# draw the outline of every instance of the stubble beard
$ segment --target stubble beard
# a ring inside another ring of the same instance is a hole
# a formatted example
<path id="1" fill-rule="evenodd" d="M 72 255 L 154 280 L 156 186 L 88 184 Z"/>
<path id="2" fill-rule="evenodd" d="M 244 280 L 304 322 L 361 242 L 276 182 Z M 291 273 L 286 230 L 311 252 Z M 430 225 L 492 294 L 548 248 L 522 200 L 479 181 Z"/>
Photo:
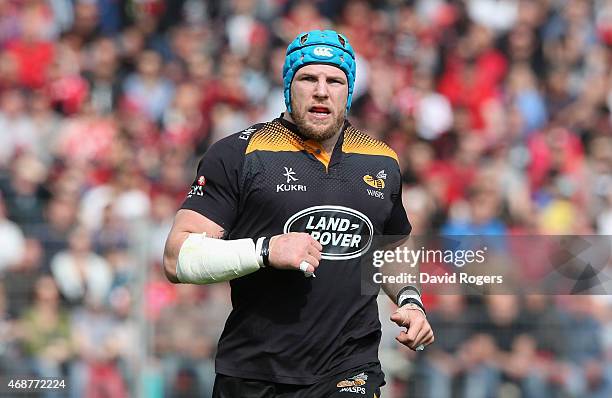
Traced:
<path id="1" fill-rule="evenodd" d="M 319 142 L 325 141 L 333 137 L 337 133 L 339 132 L 345 120 L 344 115 L 338 115 L 329 127 L 319 126 L 308 121 L 307 116 L 308 111 L 301 113 L 294 111 L 296 108 L 292 102 L 292 107 L 291 116 L 302 135 L 309 139 L 315 140 Z"/>

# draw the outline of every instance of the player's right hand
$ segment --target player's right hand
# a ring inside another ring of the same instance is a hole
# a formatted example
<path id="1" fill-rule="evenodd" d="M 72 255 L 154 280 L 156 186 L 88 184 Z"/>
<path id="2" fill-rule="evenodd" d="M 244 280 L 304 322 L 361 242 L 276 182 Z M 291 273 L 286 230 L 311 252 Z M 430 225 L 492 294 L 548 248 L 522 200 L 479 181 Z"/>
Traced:
<path id="1" fill-rule="evenodd" d="M 313 273 L 318 266 L 321 259 L 321 253 L 322 247 L 320 243 L 313 238 L 307 233 L 290 232 L 285 234 L 273 236 L 270 240 L 269 262 L 270 266 L 280 269 L 293 269 L 300 270 L 300 263 L 305 261 L 309 264 L 306 272 Z"/>

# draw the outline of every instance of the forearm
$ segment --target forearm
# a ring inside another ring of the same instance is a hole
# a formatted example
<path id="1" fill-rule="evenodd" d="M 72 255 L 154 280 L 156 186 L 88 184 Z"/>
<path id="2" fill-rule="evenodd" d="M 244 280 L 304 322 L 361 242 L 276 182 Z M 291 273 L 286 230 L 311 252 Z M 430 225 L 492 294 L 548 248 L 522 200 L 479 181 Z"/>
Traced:
<path id="1" fill-rule="evenodd" d="M 299 270 L 309 274 L 314 272 L 320 261 L 322 246 L 307 233 L 290 233 L 268 237 L 258 237 L 256 241 L 250 238 L 231 240 L 218 239 L 224 236 L 223 228 L 201 215 L 190 210 L 180 210 L 167 240 L 163 259 L 165 274 L 172 283 L 208 284 L 230 280 L 255 272 L 263 266 L 270 266 L 278 269 Z"/>
<path id="2" fill-rule="evenodd" d="M 382 285 L 383 290 L 389 298 L 393 303 L 398 304 L 398 296 L 402 288 L 406 286 L 407 285 L 393 284 L 388 283 Z M 420 292 L 420 290 L 417 285 L 415 288 L 419 289 Z"/>
<path id="3" fill-rule="evenodd" d="M 250 274 L 260 269 L 265 264 L 261 255 L 261 247 L 265 239 L 261 238 L 256 242 L 249 238 L 233 240 L 225 240 L 208 237 L 206 233 L 190 233 L 182 232 L 173 234 L 169 237 L 164 255 L 164 267 L 167 278 L 174 283 L 208 284 L 226 281 Z"/>
<path id="4" fill-rule="evenodd" d="M 421 291 L 421 287 L 418 281 L 418 266 L 414 266 L 416 267 L 412 267 L 407 271 L 406 269 L 400 270 L 396 268 L 388 270 L 382 272 L 384 276 L 397 276 L 408 273 L 410 275 L 414 275 L 414 283 L 389 283 L 391 282 L 382 283 L 382 289 L 393 302 L 399 305 L 398 297 L 403 290 L 406 290 L 406 287 L 412 287 L 415 292 L 420 296 Z M 388 278 L 384 279 L 388 281 Z"/>
<path id="5" fill-rule="evenodd" d="M 421 287 L 419 280 L 419 268 L 420 266 L 418 262 L 410 263 L 399 261 L 396 256 L 393 261 L 388 261 L 379 269 L 383 276 L 381 286 L 383 290 L 393 302 L 399 305 L 399 299 L 400 295 L 404 298 L 415 295 L 420 302 Z M 408 240 L 404 240 L 391 245 L 386 246 L 385 251 L 395 251 L 405 247 L 411 248 L 412 244 Z"/>
<path id="6" fill-rule="evenodd" d="M 261 249 L 261 244 L 265 238 L 258 239 L 258 245 L 252 239 L 248 238 L 233 240 L 226 240 L 210 238 L 203 234 L 190 233 L 183 243 L 179 252 L 176 269 L 176 277 L 181 283 L 207 284 L 227 281 L 247 275 L 260 269 L 264 264 L 260 255 Z M 257 247 L 259 245 L 259 253 Z"/>
<path id="7" fill-rule="evenodd" d="M 184 243 L 188 238 L 191 233 L 206 233 L 207 237 L 221 239 L 224 234 L 223 228 L 209 219 L 191 210 L 179 210 L 175 218 L 173 225 L 166 242 L 163 258 L 163 265 L 165 274 L 168 280 L 174 283 L 181 283 L 177 275 L 177 268 L 179 256 Z"/>

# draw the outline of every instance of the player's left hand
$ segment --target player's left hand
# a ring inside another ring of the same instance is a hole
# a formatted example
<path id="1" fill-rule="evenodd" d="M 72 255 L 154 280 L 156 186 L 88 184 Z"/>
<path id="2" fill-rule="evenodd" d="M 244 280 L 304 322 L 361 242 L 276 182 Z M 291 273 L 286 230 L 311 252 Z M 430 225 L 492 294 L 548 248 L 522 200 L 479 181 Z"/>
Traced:
<path id="1" fill-rule="evenodd" d="M 397 309 L 390 317 L 391 321 L 395 322 L 399 326 L 407 327 L 407 331 L 401 331 L 396 340 L 413 350 L 415 350 L 421 345 L 426 346 L 434 342 L 434 333 L 424 314 L 418 309 L 414 308 L 409 304 Z"/>

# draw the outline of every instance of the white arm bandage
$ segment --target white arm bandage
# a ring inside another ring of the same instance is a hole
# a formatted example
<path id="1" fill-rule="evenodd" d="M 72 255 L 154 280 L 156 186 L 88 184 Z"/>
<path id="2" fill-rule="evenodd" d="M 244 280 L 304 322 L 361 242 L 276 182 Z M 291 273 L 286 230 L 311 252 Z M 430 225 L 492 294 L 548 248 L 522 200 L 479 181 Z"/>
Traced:
<path id="1" fill-rule="evenodd" d="M 178 258 L 176 271 L 178 280 L 183 283 L 207 284 L 231 280 L 254 272 L 260 268 L 260 256 L 252 239 L 225 240 L 209 238 L 204 234 L 190 233 L 181 247 Z"/>

